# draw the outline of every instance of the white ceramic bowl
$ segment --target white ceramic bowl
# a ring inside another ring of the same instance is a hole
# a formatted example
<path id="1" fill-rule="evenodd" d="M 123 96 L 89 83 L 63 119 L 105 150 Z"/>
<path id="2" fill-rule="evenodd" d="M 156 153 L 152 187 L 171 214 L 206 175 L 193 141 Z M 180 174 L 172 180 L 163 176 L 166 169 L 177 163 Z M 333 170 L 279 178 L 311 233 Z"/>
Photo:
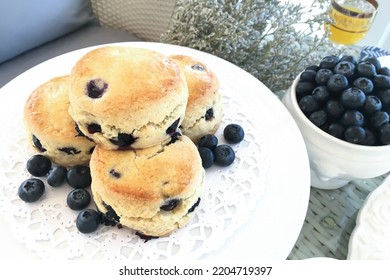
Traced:
<path id="1" fill-rule="evenodd" d="M 343 186 L 353 179 L 364 179 L 376 177 L 384 174 L 390 170 L 390 145 L 378 146 L 367 146 L 349 143 L 332 136 L 314 125 L 304 114 L 299 107 L 296 97 L 295 89 L 299 79 L 299 74 L 289 89 L 284 96 L 282 101 L 289 111 L 295 120 L 303 136 L 309 156 L 311 172 L 311 186 L 323 189 L 335 189 Z"/>

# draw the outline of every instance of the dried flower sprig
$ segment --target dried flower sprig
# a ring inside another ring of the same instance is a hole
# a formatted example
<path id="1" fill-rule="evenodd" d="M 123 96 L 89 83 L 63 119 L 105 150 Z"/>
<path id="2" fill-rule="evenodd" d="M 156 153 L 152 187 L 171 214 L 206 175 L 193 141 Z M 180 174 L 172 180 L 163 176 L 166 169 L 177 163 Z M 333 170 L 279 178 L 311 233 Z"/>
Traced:
<path id="1" fill-rule="evenodd" d="M 314 0 L 310 6 L 305 6 L 284 1 L 275 0 L 177 0 L 168 30 L 161 37 L 162 42 L 190 47 L 216 55 L 235 64 L 250 73 L 261 81 L 275 93 L 287 89 L 297 74 L 310 64 L 317 64 L 324 55 L 330 53 L 338 55 L 342 49 L 333 45 L 328 39 L 328 31 L 323 24 L 329 20 L 325 13 L 329 0 Z"/>

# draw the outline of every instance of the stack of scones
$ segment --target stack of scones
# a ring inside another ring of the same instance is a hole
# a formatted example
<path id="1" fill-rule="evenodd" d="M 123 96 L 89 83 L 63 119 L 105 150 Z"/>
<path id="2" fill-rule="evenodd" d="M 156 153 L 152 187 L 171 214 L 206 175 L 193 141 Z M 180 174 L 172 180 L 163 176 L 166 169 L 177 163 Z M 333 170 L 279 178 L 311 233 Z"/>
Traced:
<path id="1" fill-rule="evenodd" d="M 196 144 L 200 137 L 206 134 L 215 133 L 221 123 L 222 111 L 218 78 L 204 63 L 187 56 L 167 56 L 148 49 L 119 46 L 105 46 L 92 50 L 78 60 L 69 75 L 55 78 L 42 85 L 31 94 L 25 106 L 24 118 L 33 146 L 57 164 L 67 166 L 89 163 L 92 181 L 91 186 L 92 196 L 97 208 L 109 222 L 131 228 L 143 235 L 153 237 L 165 236 L 188 223 L 194 215 L 195 208 L 199 205 L 204 188 L 205 174 Z"/>

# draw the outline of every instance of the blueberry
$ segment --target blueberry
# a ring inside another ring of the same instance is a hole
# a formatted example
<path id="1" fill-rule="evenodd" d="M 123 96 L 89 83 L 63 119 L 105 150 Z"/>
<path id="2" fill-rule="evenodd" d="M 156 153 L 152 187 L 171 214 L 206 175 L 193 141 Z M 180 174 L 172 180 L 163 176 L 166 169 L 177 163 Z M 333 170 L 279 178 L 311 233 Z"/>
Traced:
<path id="1" fill-rule="evenodd" d="M 318 85 L 326 85 L 329 79 L 333 74 L 333 72 L 329 69 L 320 69 L 316 74 L 315 80 Z"/>
<path id="2" fill-rule="evenodd" d="M 204 67 L 198 64 L 193 64 L 195 65 L 191 65 L 191 68 L 194 70 L 201 71 L 201 72 L 205 70 Z"/>
<path id="3" fill-rule="evenodd" d="M 346 110 L 342 116 L 340 120 L 340 122 L 343 126 L 347 127 L 348 126 L 362 126 L 364 122 L 364 118 L 363 114 L 359 111 L 353 110 Z"/>
<path id="4" fill-rule="evenodd" d="M 328 116 L 334 118 L 332 119 L 337 119 L 341 117 L 341 116 L 344 112 L 345 109 L 341 102 L 339 100 L 331 99 L 325 105 L 325 110 L 328 114 Z"/>
<path id="5" fill-rule="evenodd" d="M 354 144 L 358 144 L 364 140 L 366 135 L 365 134 L 365 129 L 359 126 L 350 126 L 349 128 L 348 126 L 344 132 L 344 137 L 346 141 Z"/>
<path id="6" fill-rule="evenodd" d="M 73 147 L 65 147 L 63 148 L 59 148 L 58 150 L 67 154 L 68 155 L 75 155 L 80 153 L 82 152 Z"/>
<path id="7" fill-rule="evenodd" d="M 201 199 L 200 196 L 195 203 L 191 206 L 187 212 L 188 213 L 190 213 L 194 211 L 196 207 L 198 207 L 200 203 Z"/>
<path id="8" fill-rule="evenodd" d="M 109 172 L 110 175 L 117 179 L 119 179 L 121 176 L 121 174 L 114 169 L 111 169 Z"/>
<path id="9" fill-rule="evenodd" d="M 84 188 L 90 185 L 92 180 L 91 178 L 90 169 L 88 166 L 80 165 L 76 165 L 68 170 L 67 174 L 66 179 L 68 183 L 72 188 L 79 189 Z"/>
<path id="10" fill-rule="evenodd" d="M 340 139 L 343 139 L 343 137 L 345 129 L 341 124 L 337 123 L 332 123 L 328 126 L 327 133 L 328 133 L 333 136 Z"/>
<path id="11" fill-rule="evenodd" d="M 320 61 L 319 66 L 320 68 L 324 69 L 328 69 L 333 70 L 335 66 L 336 66 L 339 61 L 338 57 L 331 55 L 327 56 L 326 56 Z"/>
<path id="12" fill-rule="evenodd" d="M 107 89 L 108 85 L 101 79 L 96 79 L 88 82 L 86 86 L 87 95 L 91 98 L 95 98 L 94 99 L 102 97 L 104 93 Z"/>
<path id="13" fill-rule="evenodd" d="M 378 59 L 378 58 L 371 56 L 373 57 L 368 57 L 363 60 L 363 62 L 371 63 L 375 68 L 377 70 L 381 68 L 381 64 L 379 60 Z"/>
<path id="14" fill-rule="evenodd" d="M 390 123 L 389 123 L 382 125 L 379 131 L 379 140 L 381 144 L 386 145 L 390 144 Z"/>
<path id="15" fill-rule="evenodd" d="M 41 180 L 37 178 L 31 178 L 26 180 L 19 186 L 18 191 L 18 195 L 20 199 L 26 202 L 34 202 L 40 199 L 42 196 L 45 190 L 45 186 L 42 180 Z"/>
<path id="16" fill-rule="evenodd" d="M 320 69 L 318 65 L 311 65 L 307 67 L 306 66 L 305 70 L 312 70 L 316 72 Z"/>
<path id="17" fill-rule="evenodd" d="M 338 92 L 343 90 L 347 88 L 349 83 L 348 84 L 348 80 L 345 75 L 339 74 L 335 74 L 331 76 L 327 82 L 327 89 L 332 92 Z"/>
<path id="18" fill-rule="evenodd" d="M 165 133 L 172 136 L 177 130 L 179 124 L 180 118 L 179 118 L 173 122 L 166 130 Z"/>
<path id="19" fill-rule="evenodd" d="M 355 70 L 355 66 L 352 62 L 346 61 L 341 61 L 335 66 L 333 70 L 335 74 L 340 74 L 346 77 L 346 78 L 350 78 L 354 76 Z"/>
<path id="20" fill-rule="evenodd" d="M 377 141 L 375 134 L 369 129 L 367 128 L 365 128 L 365 137 L 361 143 L 360 144 L 368 146 L 372 146 L 376 145 Z"/>
<path id="21" fill-rule="evenodd" d="M 94 123 L 91 123 L 87 125 L 88 133 L 92 134 L 97 133 L 102 131 L 101 128 L 102 127 L 98 124 Z"/>
<path id="22" fill-rule="evenodd" d="M 379 128 L 383 125 L 387 123 L 389 123 L 389 114 L 386 112 L 382 111 L 378 111 L 374 113 L 370 116 L 370 123 L 373 128 Z"/>
<path id="23" fill-rule="evenodd" d="M 341 93 L 341 102 L 343 106 L 349 109 L 357 109 L 363 106 L 365 102 L 366 98 L 366 96 L 363 91 L 357 88 L 352 87 L 345 90 Z"/>
<path id="24" fill-rule="evenodd" d="M 92 209 L 86 209 L 81 211 L 78 215 L 76 219 L 76 226 L 78 230 L 82 233 L 91 233 L 97 230 L 99 226 L 101 220 L 101 216 L 100 215 L 96 210 Z"/>
<path id="25" fill-rule="evenodd" d="M 315 100 L 319 102 L 319 103 L 323 103 L 329 100 L 330 96 L 330 94 L 327 89 L 326 86 L 318 86 L 311 93 Z"/>
<path id="26" fill-rule="evenodd" d="M 171 211 L 177 207 L 180 201 L 180 199 L 174 198 L 175 199 L 171 199 L 164 203 L 165 204 L 161 206 L 160 209 L 164 211 Z"/>
<path id="27" fill-rule="evenodd" d="M 365 77 L 359 77 L 353 82 L 353 86 L 361 90 L 366 94 L 368 94 L 372 93 L 374 89 L 374 85 L 372 81 L 369 79 Z"/>
<path id="28" fill-rule="evenodd" d="M 39 139 L 34 135 L 32 135 L 32 140 L 35 147 L 41 152 L 45 152 L 46 150 L 42 145 Z"/>
<path id="29" fill-rule="evenodd" d="M 356 71 L 358 76 L 363 77 L 371 78 L 374 77 L 377 73 L 376 74 L 376 69 L 374 65 L 368 62 L 361 62 L 357 65 L 357 69 Z"/>
<path id="30" fill-rule="evenodd" d="M 239 125 L 237 124 L 228 124 L 224 129 L 223 133 L 225 140 L 229 142 L 230 143 L 238 143 L 242 141 L 245 135 L 244 129 Z"/>
<path id="31" fill-rule="evenodd" d="M 67 204 L 71 210 L 80 210 L 86 208 L 89 204 L 91 200 L 91 196 L 89 192 L 87 190 L 83 189 L 74 189 L 68 194 L 67 199 Z"/>
<path id="32" fill-rule="evenodd" d="M 355 56 L 349 55 L 344 55 L 340 58 L 340 62 L 342 61 L 346 61 L 350 62 L 355 65 L 357 64 L 357 62 L 355 58 L 353 57 Z"/>
<path id="33" fill-rule="evenodd" d="M 377 74 L 379 75 L 375 75 L 372 80 L 375 88 L 376 90 L 389 89 L 390 89 L 390 78 L 389 76 L 381 75 Z"/>
<path id="34" fill-rule="evenodd" d="M 208 148 L 212 150 L 218 145 L 218 139 L 215 135 L 211 134 L 208 134 L 201 137 L 198 142 L 198 147 L 204 147 Z"/>
<path id="35" fill-rule="evenodd" d="M 310 121 L 318 127 L 320 127 L 325 124 L 328 118 L 328 117 L 327 113 L 323 110 L 319 110 L 314 112 L 309 116 Z"/>
<path id="36" fill-rule="evenodd" d="M 47 181 L 50 186 L 55 187 L 61 186 L 64 182 L 66 178 L 67 170 L 65 167 L 61 166 L 58 166 L 51 168 L 48 174 Z"/>
<path id="37" fill-rule="evenodd" d="M 368 115 L 373 113 L 382 109 L 382 104 L 380 99 L 376 96 L 372 95 L 368 95 L 362 109 L 365 114 Z"/>
<path id="38" fill-rule="evenodd" d="M 298 82 L 296 86 L 295 91 L 297 96 L 297 100 L 299 100 L 306 95 L 312 94 L 311 93 L 316 86 L 316 84 L 311 82 Z"/>
<path id="39" fill-rule="evenodd" d="M 204 117 L 205 117 L 205 120 L 208 121 L 212 120 L 214 117 L 214 113 L 213 108 L 211 108 L 207 110 Z"/>
<path id="40" fill-rule="evenodd" d="M 52 164 L 50 160 L 46 157 L 42 155 L 33 155 L 27 162 L 27 170 L 31 175 L 39 177 L 44 176 L 48 173 L 51 168 Z"/>
<path id="41" fill-rule="evenodd" d="M 107 211 L 102 215 L 101 220 L 102 218 L 102 223 L 108 226 L 108 225 L 115 226 L 115 225 L 120 226 L 120 218 L 115 211 L 111 206 L 107 204 L 103 201 L 103 204 Z"/>
<path id="42" fill-rule="evenodd" d="M 235 158 L 235 153 L 233 149 L 228 145 L 219 145 L 214 149 L 215 163 L 221 166 L 223 166 L 225 167 L 230 165 L 234 162 Z"/>
<path id="43" fill-rule="evenodd" d="M 198 149 L 200 157 L 201 157 L 203 169 L 204 168 L 206 169 L 212 166 L 214 162 L 215 158 L 214 154 L 212 150 L 206 147 L 199 147 Z"/>
<path id="44" fill-rule="evenodd" d="M 390 69 L 387 67 L 382 67 L 377 70 L 377 74 L 383 75 L 386 76 L 390 76 Z"/>
<path id="45" fill-rule="evenodd" d="M 300 76 L 300 81 L 303 82 L 307 82 L 314 83 L 315 81 L 316 71 L 312 70 L 306 70 L 302 72 Z"/>
<path id="46" fill-rule="evenodd" d="M 112 143 L 117 146 L 118 146 L 119 149 L 126 149 L 130 147 L 138 138 L 133 136 L 132 134 L 122 133 L 118 133 L 118 134 L 117 138 L 111 138 L 110 141 Z"/>
<path id="47" fill-rule="evenodd" d="M 300 100 L 298 104 L 300 108 L 304 114 L 309 115 L 313 112 L 317 110 L 319 107 L 319 103 L 312 95 L 309 95 L 305 96 Z"/>
<path id="48" fill-rule="evenodd" d="M 387 109 L 390 108 L 390 89 L 386 89 L 388 90 L 379 90 L 377 93 L 377 95 L 381 101 L 383 109 Z"/>

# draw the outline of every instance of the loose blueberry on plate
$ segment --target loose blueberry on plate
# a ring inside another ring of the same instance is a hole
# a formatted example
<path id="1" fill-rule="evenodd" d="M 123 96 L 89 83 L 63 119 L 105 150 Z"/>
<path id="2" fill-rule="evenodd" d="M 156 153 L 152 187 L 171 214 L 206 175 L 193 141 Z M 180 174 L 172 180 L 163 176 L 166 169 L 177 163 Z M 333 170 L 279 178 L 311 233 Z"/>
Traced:
<path id="1" fill-rule="evenodd" d="M 214 149 L 215 163 L 221 166 L 225 167 L 230 165 L 234 162 L 235 158 L 235 153 L 233 149 L 228 145 L 219 145 Z"/>
<path id="2" fill-rule="evenodd" d="M 80 212 L 77 217 L 76 222 L 76 226 L 78 230 L 82 233 L 90 233 L 96 231 L 98 228 L 101 220 L 101 216 L 100 215 L 96 210 L 90 209 L 85 209 Z"/>
<path id="3" fill-rule="evenodd" d="M 204 167 L 205 169 L 210 168 L 213 164 L 215 160 L 215 156 L 214 155 L 213 150 L 210 149 L 205 147 L 199 147 L 198 149 L 200 157 L 201 157 L 203 169 Z"/>
<path id="4" fill-rule="evenodd" d="M 51 168 L 52 165 L 50 159 L 42 155 L 33 155 L 27 162 L 27 170 L 31 175 L 39 177 L 44 176 L 48 173 Z"/>
<path id="5" fill-rule="evenodd" d="M 244 129 L 239 125 L 237 124 L 228 124 L 224 129 L 223 133 L 225 140 L 229 142 L 230 143 L 238 143 L 242 141 L 245 135 Z"/>
<path id="6" fill-rule="evenodd" d="M 86 208 L 89 204 L 91 200 L 91 196 L 89 192 L 87 190 L 83 189 L 75 189 L 70 192 L 67 197 L 67 204 L 71 210 L 80 210 Z"/>
<path id="7" fill-rule="evenodd" d="M 80 165 L 76 165 L 68 170 L 66 178 L 67 181 L 70 186 L 76 189 L 79 189 L 84 188 L 90 185 L 92 180 L 91 178 L 90 169 L 88 166 Z"/>
<path id="8" fill-rule="evenodd" d="M 212 150 L 218 145 L 218 138 L 213 134 L 208 134 L 201 137 L 198 142 L 198 147 L 204 147 L 208 148 Z"/>
<path id="9" fill-rule="evenodd" d="M 31 178 L 26 180 L 19 186 L 18 191 L 18 195 L 23 201 L 28 202 L 34 202 L 40 199 L 42 196 L 45 190 L 45 186 L 42 180 L 41 180 L 37 178 Z"/>
<path id="10" fill-rule="evenodd" d="M 50 186 L 54 187 L 58 187 L 62 185 L 66 179 L 67 170 L 65 167 L 61 166 L 56 166 L 52 168 L 51 168 L 48 174 L 47 181 Z"/>

